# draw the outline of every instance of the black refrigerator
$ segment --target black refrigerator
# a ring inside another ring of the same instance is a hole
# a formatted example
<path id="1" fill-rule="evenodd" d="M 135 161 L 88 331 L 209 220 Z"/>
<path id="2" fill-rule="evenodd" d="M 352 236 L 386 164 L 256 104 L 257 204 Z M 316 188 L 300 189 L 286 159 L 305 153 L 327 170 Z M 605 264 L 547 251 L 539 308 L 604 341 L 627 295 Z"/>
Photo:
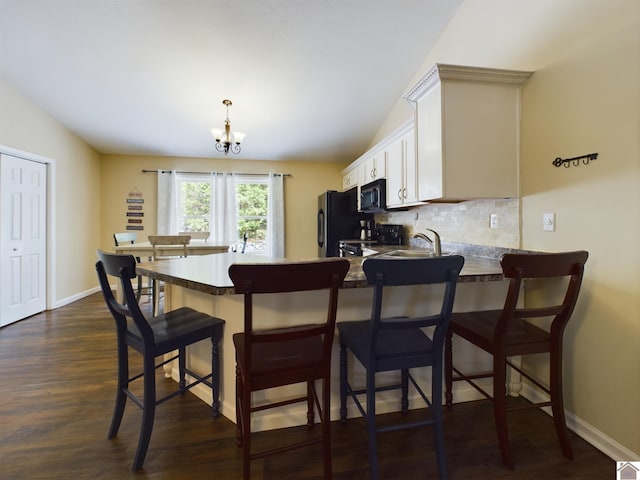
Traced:
<path id="1" fill-rule="evenodd" d="M 320 195 L 318 201 L 317 224 L 318 257 L 339 257 L 339 241 L 358 238 L 360 234 L 360 220 L 373 220 L 373 215 L 357 212 L 357 187 L 345 192 L 327 191 Z"/>

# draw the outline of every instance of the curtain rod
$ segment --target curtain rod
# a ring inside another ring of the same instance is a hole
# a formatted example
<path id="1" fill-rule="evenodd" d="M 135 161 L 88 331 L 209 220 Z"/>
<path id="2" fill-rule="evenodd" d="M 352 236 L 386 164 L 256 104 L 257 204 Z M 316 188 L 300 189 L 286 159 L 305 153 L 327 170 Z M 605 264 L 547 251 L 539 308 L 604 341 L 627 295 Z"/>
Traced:
<path id="1" fill-rule="evenodd" d="M 185 171 L 176 171 L 176 173 L 183 174 L 191 174 L 210 175 L 213 173 L 228 173 L 226 172 L 207 172 Z M 142 169 L 141 172 L 144 173 L 171 173 L 173 170 L 154 170 Z M 268 173 L 245 173 L 231 172 L 236 173 L 240 175 L 268 175 Z M 278 176 L 289 177 L 293 175 L 289 173 L 273 173 Z"/>

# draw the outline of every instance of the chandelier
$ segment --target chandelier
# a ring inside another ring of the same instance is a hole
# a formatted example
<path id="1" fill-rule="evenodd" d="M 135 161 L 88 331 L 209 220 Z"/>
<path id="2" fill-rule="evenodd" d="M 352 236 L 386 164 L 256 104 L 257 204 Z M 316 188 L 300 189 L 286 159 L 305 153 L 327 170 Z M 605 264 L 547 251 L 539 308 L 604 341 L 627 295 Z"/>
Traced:
<path id="1" fill-rule="evenodd" d="M 222 102 L 226 107 L 226 116 L 224 130 L 215 128 L 210 130 L 215 139 L 216 144 L 215 145 L 217 150 L 227 155 L 229 151 L 235 154 L 240 153 L 241 149 L 240 145 L 246 134 L 235 131 L 231 132 L 231 126 L 229 118 L 229 108 L 232 104 L 231 100 L 226 99 Z"/>

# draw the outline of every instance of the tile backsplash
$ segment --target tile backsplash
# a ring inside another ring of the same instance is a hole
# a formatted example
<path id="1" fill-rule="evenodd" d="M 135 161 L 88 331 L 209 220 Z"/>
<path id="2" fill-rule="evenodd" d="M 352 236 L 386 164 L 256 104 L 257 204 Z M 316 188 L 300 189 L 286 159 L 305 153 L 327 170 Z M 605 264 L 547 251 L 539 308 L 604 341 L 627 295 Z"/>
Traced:
<path id="1" fill-rule="evenodd" d="M 415 232 L 424 232 L 424 228 L 431 228 L 439 233 L 443 242 L 453 242 L 511 248 L 517 249 L 521 247 L 520 228 L 520 200 L 516 198 L 494 199 L 474 200 L 450 204 L 434 203 L 412 208 L 406 211 L 392 211 L 376 214 L 375 218 L 377 223 L 404 224 L 407 241 L 402 243 L 409 244 L 409 240 Z M 496 215 L 496 228 L 490 228 L 491 215 Z"/>

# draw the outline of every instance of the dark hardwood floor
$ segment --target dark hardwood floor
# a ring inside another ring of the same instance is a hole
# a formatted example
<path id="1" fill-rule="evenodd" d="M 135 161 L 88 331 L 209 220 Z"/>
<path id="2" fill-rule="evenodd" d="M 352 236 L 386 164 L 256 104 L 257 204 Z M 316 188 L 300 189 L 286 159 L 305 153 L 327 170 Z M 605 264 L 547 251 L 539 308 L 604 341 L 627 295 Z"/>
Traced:
<path id="1" fill-rule="evenodd" d="M 111 441 L 106 438 L 112 412 L 116 384 L 115 341 L 114 325 L 99 293 L 65 307 L 31 317 L 0 329 L 0 377 L 2 384 L 0 399 L 0 479 L 124 479 L 128 478 L 173 479 L 236 479 L 241 477 L 241 451 L 235 447 L 235 424 L 223 417 L 212 420 L 209 407 L 189 393 L 158 406 L 153 434 L 143 470 L 133 474 L 130 468 L 136 446 L 141 414 L 136 406 L 129 402 L 119 435 Z M 555 437 L 551 418 L 539 411 L 524 411 L 510 415 L 510 431 L 516 470 L 510 472 L 501 465 L 489 402 L 471 402 L 457 405 L 445 414 L 446 449 L 451 479 L 606 479 L 615 477 L 615 462 L 576 436 L 572 436 L 576 459 L 571 462 L 562 456 Z M 438 478 L 430 429 L 415 429 L 382 434 L 379 439 L 382 478 L 405 480 Z M 334 479 L 369 479 L 364 422 L 353 419 L 345 425 L 333 424 L 333 455 Z M 254 478 L 284 480 L 322 478 L 319 450 L 308 449 L 253 463 Z M 309 434 L 303 427 L 257 434 L 256 441 L 272 443 L 287 437 Z M 159 377 L 159 389 L 174 387 L 173 381 Z M 425 411 L 414 411 L 411 415 L 423 415 Z"/>

